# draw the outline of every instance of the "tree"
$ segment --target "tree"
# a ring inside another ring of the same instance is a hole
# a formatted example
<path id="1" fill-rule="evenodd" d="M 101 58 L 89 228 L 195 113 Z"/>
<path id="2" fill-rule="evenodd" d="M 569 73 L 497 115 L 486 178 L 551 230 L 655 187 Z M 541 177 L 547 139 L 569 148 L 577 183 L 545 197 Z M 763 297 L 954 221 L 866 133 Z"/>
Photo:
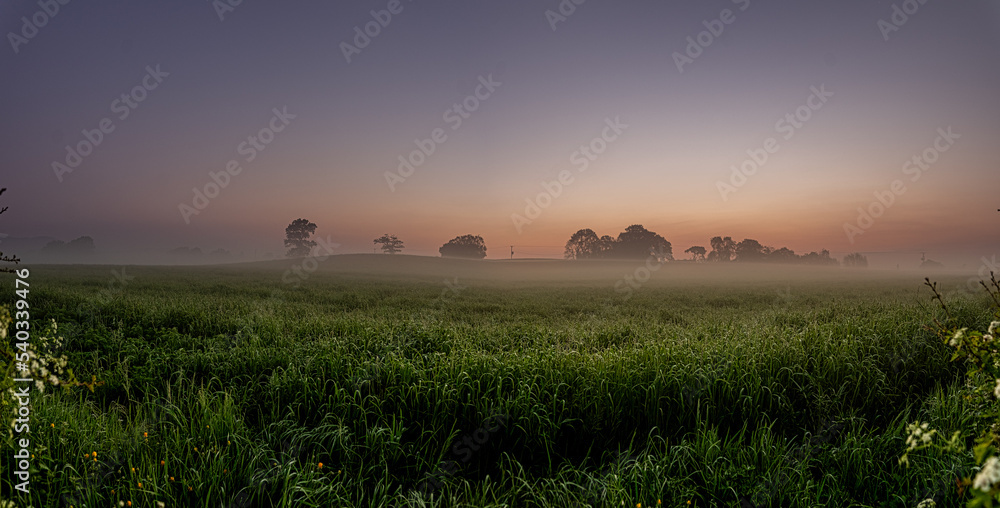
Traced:
<path id="1" fill-rule="evenodd" d="M 311 235 L 315 232 L 317 225 L 305 219 L 300 218 L 295 220 L 285 229 L 286 237 L 283 244 L 289 249 L 286 255 L 288 257 L 304 257 L 310 254 L 312 248 L 316 246 L 316 242 L 309 239 Z"/>
<path id="2" fill-rule="evenodd" d="M 373 243 L 382 245 L 381 250 L 387 254 L 395 254 L 402 251 L 404 247 L 403 241 L 399 240 L 396 235 L 391 235 L 387 233 L 378 238 L 373 240 Z"/>
<path id="3" fill-rule="evenodd" d="M 736 261 L 747 262 L 760 261 L 764 259 L 766 250 L 768 249 L 755 240 L 749 239 L 744 239 L 735 246 Z"/>
<path id="4" fill-rule="evenodd" d="M 482 236 L 464 235 L 454 238 L 442 246 L 439 250 L 442 257 L 452 257 L 482 259 L 486 257 L 486 247 Z"/>
<path id="5" fill-rule="evenodd" d="M 847 267 L 868 268 L 868 262 L 867 257 L 859 253 L 852 253 L 845 256 L 842 262 L 843 266 Z"/>
<path id="6" fill-rule="evenodd" d="M 592 229 L 582 229 L 575 232 L 567 242 L 565 247 L 564 256 L 567 259 L 583 259 L 596 258 L 603 254 L 604 249 L 601 243 L 601 239 L 597 235 Z"/>
<path id="7" fill-rule="evenodd" d="M 768 254 L 767 259 L 770 261 L 780 263 L 794 263 L 799 260 L 799 256 L 795 254 L 795 252 L 783 246 L 782 248 L 775 250 Z"/>
<path id="8" fill-rule="evenodd" d="M 736 245 L 730 236 L 724 237 L 715 236 L 710 241 L 712 251 L 708 256 L 708 261 L 727 262 L 731 261 L 735 252 Z"/>
<path id="9" fill-rule="evenodd" d="M 701 246 L 692 246 L 684 251 L 685 253 L 692 254 L 692 260 L 695 261 L 701 260 L 705 260 L 707 251 L 705 247 Z"/>
<path id="10" fill-rule="evenodd" d="M 655 256 L 660 260 L 673 260 L 671 243 L 660 235 L 646 229 L 641 225 L 629 225 L 618 237 L 614 245 L 613 252 L 614 257 L 625 259 L 644 259 L 651 255 Z"/>
<path id="11" fill-rule="evenodd" d="M 21 261 L 15 256 L 9 255 L 4 255 L 3 252 L 0 252 L 0 262 L 11 263 L 17 264 Z M 12 269 L 14 268 L 4 267 L 0 269 L 0 273 L 12 273 L 16 270 Z M 8 210 L 6 206 L 0 209 L 0 215 Z M 0 196 L 8 189 L 5 188 L 0 188 Z"/>

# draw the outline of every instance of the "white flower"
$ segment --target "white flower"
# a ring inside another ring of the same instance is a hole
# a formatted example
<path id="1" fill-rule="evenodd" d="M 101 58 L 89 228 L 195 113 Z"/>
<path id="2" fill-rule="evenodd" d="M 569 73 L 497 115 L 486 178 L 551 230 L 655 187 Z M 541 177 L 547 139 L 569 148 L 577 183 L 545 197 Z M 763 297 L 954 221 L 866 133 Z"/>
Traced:
<path id="1" fill-rule="evenodd" d="M 933 508 L 937 507 L 935 502 L 931 497 L 920 502 L 917 506 L 917 508 Z"/>
<path id="2" fill-rule="evenodd" d="M 1000 398 L 1000 379 L 996 379 L 996 385 L 994 389 L 994 395 L 998 398 Z"/>
<path id="3" fill-rule="evenodd" d="M 954 347 L 958 345 L 958 340 L 964 337 L 964 332 L 969 328 L 962 328 L 955 333 L 949 342 L 949 345 Z"/>
<path id="4" fill-rule="evenodd" d="M 994 456 L 987 459 L 982 468 L 973 481 L 974 488 L 987 492 L 989 492 L 1000 479 L 1000 459 Z"/>
<path id="5" fill-rule="evenodd" d="M 1000 326 L 1000 321 L 992 321 L 990 325 L 987 333 L 992 335 L 994 332 L 997 326 Z"/>
<path id="6" fill-rule="evenodd" d="M 984 334 L 982 337 L 984 342 L 990 342 L 993 340 L 993 336 L 990 334 Z"/>

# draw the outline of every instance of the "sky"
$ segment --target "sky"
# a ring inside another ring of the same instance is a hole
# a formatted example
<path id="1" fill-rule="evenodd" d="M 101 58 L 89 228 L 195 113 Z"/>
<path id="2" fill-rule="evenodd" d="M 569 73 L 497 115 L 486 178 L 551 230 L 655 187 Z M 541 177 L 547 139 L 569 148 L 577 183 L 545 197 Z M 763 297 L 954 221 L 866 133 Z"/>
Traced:
<path id="1" fill-rule="evenodd" d="M 404 240 L 407 254 L 436 255 L 439 246 L 460 234 L 482 235 L 491 258 L 524 257 L 560 257 L 567 238 L 581 227 L 614 236 L 631 224 L 641 224 L 672 242 L 675 256 L 720 234 L 804 253 L 827 248 L 836 256 L 862 251 L 877 263 L 918 263 L 920 254 L 970 268 L 1000 252 L 1000 145 L 1000 2 L 736 0 L 686 2 L 583 0 L 296 2 L 216 0 L 192 1 L 0 1 L 0 26 L 7 46 L 0 48 L 0 141 L 0 185 L 9 189 L 0 199 L 0 251 L 4 239 L 93 237 L 102 259 L 142 262 L 142 256 L 181 246 L 228 250 L 249 260 L 283 252 L 284 227 L 304 217 L 342 253 L 372 252 L 372 239 L 389 232 Z"/>

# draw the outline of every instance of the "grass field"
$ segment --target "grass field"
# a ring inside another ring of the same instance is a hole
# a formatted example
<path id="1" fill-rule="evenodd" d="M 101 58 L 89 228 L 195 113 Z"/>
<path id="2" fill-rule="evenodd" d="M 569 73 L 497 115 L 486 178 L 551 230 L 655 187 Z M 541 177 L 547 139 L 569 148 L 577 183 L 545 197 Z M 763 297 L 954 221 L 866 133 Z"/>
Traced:
<path id="1" fill-rule="evenodd" d="M 485 506 L 913 506 L 929 496 L 940 506 L 962 505 L 954 478 L 971 474 L 972 455 L 912 457 L 909 467 L 899 466 L 909 421 L 927 421 L 944 433 L 974 424 L 959 391 L 966 371 L 951 362 L 949 349 L 925 326 L 941 313 L 931 302 L 920 273 L 762 266 L 665 265 L 627 298 L 614 285 L 642 264 L 545 261 L 474 262 L 403 256 L 335 256 L 291 284 L 282 281 L 294 261 L 211 267 L 125 267 L 93 266 L 31 267 L 31 317 L 39 326 L 54 319 L 77 379 L 104 382 L 93 390 L 52 388 L 32 398 L 32 506 L 108 507 L 131 501 L 132 506 Z M 954 299 L 953 309 L 961 326 L 980 326 L 992 316 L 984 297 Z M 0 455 L 0 496 L 13 497 L 11 452 Z M 945 288 L 964 283 L 964 276 L 940 275 Z M 4 304 L 13 300 L 13 284 L 5 284 Z"/>

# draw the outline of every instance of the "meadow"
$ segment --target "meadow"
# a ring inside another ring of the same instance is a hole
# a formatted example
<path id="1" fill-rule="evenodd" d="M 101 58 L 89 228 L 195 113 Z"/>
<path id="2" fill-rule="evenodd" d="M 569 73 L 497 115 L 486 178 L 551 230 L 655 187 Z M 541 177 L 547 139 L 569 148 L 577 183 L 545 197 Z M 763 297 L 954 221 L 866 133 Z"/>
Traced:
<path id="1" fill-rule="evenodd" d="M 32 398 L 33 466 L 30 497 L 14 493 L 9 449 L 0 454 L 0 496 L 34 507 L 197 506 L 561 507 L 566 506 L 913 506 L 930 497 L 940 506 L 961 506 L 965 500 L 955 478 L 969 475 L 975 464 L 970 454 L 911 456 L 909 466 L 899 465 L 910 421 L 927 421 L 944 433 L 975 425 L 969 399 L 959 396 L 966 373 L 928 324 L 941 315 L 918 272 L 740 265 L 666 264 L 626 299 L 614 285 L 641 264 L 632 262 L 468 261 L 406 256 L 332 256 L 295 286 L 281 281 L 294 261 L 189 267 L 30 266 L 32 320 L 36 330 L 53 320 L 75 378 L 100 382 L 94 389 L 51 387 Z M 952 298 L 951 309 L 961 327 L 988 324 L 993 313 L 985 297 L 975 295 Z M 933 277 L 947 287 L 964 284 L 965 276 L 940 274 Z M 13 301 L 13 285 L 7 283 L 0 305 Z"/>

